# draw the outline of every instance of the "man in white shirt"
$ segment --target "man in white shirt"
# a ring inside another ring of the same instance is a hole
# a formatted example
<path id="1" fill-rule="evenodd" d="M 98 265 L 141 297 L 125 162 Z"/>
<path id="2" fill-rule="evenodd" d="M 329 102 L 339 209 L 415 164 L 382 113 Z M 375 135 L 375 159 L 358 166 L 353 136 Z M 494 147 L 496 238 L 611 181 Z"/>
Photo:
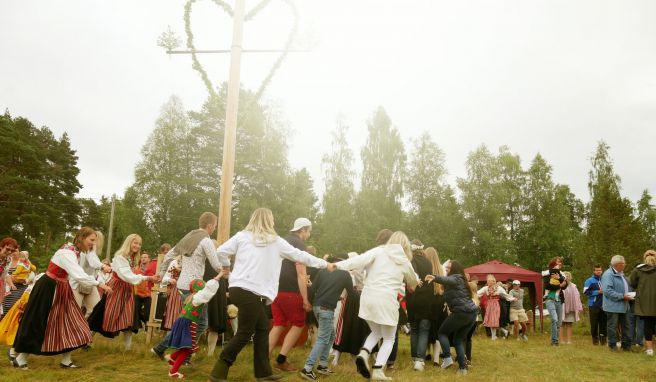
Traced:
<path id="1" fill-rule="evenodd" d="M 230 264 L 228 260 L 220 262 L 214 244 L 209 236 L 215 231 L 217 223 L 217 216 L 210 212 L 204 212 L 199 219 L 199 229 L 190 232 L 173 247 L 166 255 L 160 269 L 161 276 L 163 277 L 169 265 L 176 255 L 180 255 L 181 268 L 181 272 L 176 284 L 183 296 L 183 300 L 190 294 L 189 287 L 191 281 L 195 279 L 202 279 L 205 272 L 206 259 L 212 267 L 218 272 L 223 270 L 225 275 L 229 273 Z M 161 343 L 150 350 L 162 359 L 170 336 L 170 331 Z M 197 331 L 197 336 L 201 336 L 207 326 L 207 306 L 203 307 L 203 316 L 198 324 Z"/>

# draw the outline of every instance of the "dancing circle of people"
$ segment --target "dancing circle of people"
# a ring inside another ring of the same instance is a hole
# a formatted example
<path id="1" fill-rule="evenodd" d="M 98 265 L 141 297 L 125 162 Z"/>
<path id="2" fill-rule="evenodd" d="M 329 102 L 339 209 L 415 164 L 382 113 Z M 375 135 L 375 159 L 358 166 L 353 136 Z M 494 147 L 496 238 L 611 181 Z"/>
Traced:
<path id="1" fill-rule="evenodd" d="M 216 215 L 206 212 L 199 217 L 199 228 L 188 233 L 175 246 L 161 245 L 163 260 L 157 273 L 157 263 L 141 252 L 142 240 L 138 234 L 129 234 L 111 260 L 100 261 L 104 235 L 86 226 L 77 232 L 72 242 L 62 245 L 51 258 L 45 272 L 37 275 L 27 252 L 19 251 L 18 241 L 9 237 L 0 240 L 0 261 L 2 310 L 0 340 L 10 346 L 8 357 L 15 369 L 28 370 L 28 355 L 63 355 L 59 367 L 72 370 L 81 366 L 72 361 L 72 352 L 79 348 L 92 349 L 94 332 L 111 339 L 122 333 L 124 350 L 131 350 L 133 335 L 149 321 L 152 289 L 156 283 L 166 289 L 161 328 L 167 335 L 149 351 L 168 364 L 168 377 L 182 379 L 181 367 L 191 364 L 192 355 L 199 350 L 199 337 L 207 333 L 209 355 L 213 354 L 221 332 L 232 331 L 207 379 L 213 382 L 228 380 L 229 372 L 244 347 L 252 343 L 254 377 L 260 381 L 274 381 L 293 371 L 306 380 L 318 380 L 317 373 L 328 377 L 344 352 L 353 355 L 356 372 L 371 380 L 392 380 L 386 373 L 395 368 L 400 329 L 409 334 L 413 370 L 424 371 L 427 361 L 442 369 L 456 368 L 459 375 L 467 375 L 472 362 L 472 337 L 480 319 L 492 341 L 511 336 L 521 341 L 528 341 L 528 315 L 523 306 L 524 291 L 519 280 L 508 280 L 504 285 L 489 274 L 486 285 L 479 289 L 457 259 L 442 264 L 436 250 L 408 237 L 402 231 L 381 230 L 375 239 L 375 247 L 361 254 L 353 253 L 315 258 L 316 250 L 305 245 L 311 234 L 313 224 L 306 218 L 297 218 L 288 236 L 282 239 L 274 229 L 273 213 L 265 207 L 254 210 L 246 227 L 221 245 L 209 238 L 218 225 Z M 628 279 L 624 275 L 625 258 L 614 255 L 606 272 L 598 264 L 582 289 L 588 298 L 593 344 L 628 350 L 637 341 L 646 346 L 646 355 L 653 356 L 652 336 L 656 327 L 656 306 L 650 297 L 656 283 L 656 250 L 644 253 L 644 263 L 637 266 Z M 561 271 L 562 258 L 553 258 L 544 272 L 544 303 L 551 319 L 551 345 L 571 344 L 572 324 L 579 320 L 583 307 L 570 273 Z M 316 338 L 303 366 L 297 369 L 287 359 L 302 337 L 307 324 Z M 638 316 L 643 333 L 629 325 Z M 278 343 L 282 344 L 272 367 L 270 359 Z M 457 352 L 454 362 L 451 348 Z"/>

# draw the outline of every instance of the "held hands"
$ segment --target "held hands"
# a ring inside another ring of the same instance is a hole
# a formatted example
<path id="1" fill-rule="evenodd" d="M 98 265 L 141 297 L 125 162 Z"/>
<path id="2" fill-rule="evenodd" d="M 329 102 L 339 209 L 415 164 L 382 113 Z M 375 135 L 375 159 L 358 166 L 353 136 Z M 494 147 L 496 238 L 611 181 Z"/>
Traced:
<path id="1" fill-rule="evenodd" d="M 426 275 L 424 279 L 424 281 L 429 282 L 429 283 L 433 281 L 435 278 L 435 276 L 433 275 Z"/>
<path id="2" fill-rule="evenodd" d="M 332 263 L 329 263 L 326 268 L 329 272 L 332 272 L 336 270 L 337 269 L 336 264 Z"/>
<path id="3" fill-rule="evenodd" d="M 222 267 L 222 276 L 227 279 L 229 278 L 230 274 L 230 267 L 228 266 L 224 266 L 226 267 Z"/>
<path id="4" fill-rule="evenodd" d="M 105 293 L 109 294 L 113 292 L 111 288 L 105 284 L 100 284 L 99 286 Z"/>
<path id="5" fill-rule="evenodd" d="M 153 276 L 149 276 L 148 275 L 147 280 L 150 281 L 157 283 L 162 280 L 160 275 L 155 275 Z"/>
<path id="6" fill-rule="evenodd" d="M 168 284 L 171 286 L 176 286 L 177 280 L 172 278 L 170 278 Z"/>
<path id="7" fill-rule="evenodd" d="M 312 306 L 308 301 L 304 301 L 303 304 L 303 309 L 307 312 L 313 311 L 312 310 Z"/>

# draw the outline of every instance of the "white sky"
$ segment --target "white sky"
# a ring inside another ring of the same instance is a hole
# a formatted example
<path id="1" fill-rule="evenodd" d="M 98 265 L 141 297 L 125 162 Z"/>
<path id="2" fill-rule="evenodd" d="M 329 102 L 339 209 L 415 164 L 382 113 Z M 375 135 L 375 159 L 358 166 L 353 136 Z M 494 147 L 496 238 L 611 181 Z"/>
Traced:
<path id="1" fill-rule="evenodd" d="M 654 146 L 656 134 L 656 1 L 639 1 L 525 1 L 428 1 L 297 0 L 302 17 L 301 40 L 314 46 L 311 52 L 294 54 L 287 59 L 266 92 L 266 99 L 277 104 L 294 135 L 290 139 L 290 161 L 295 168 L 307 167 L 314 178 L 318 195 L 323 191 L 321 156 L 329 149 L 330 133 L 339 115 L 350 125 L 351 143 L 357 157 L 366 137 L 366 122 L 378 105 L 383 105 L 408 144 L 427 129 L 446 154 L 450 183 L 465 175 L 464 163 L 468 153 L 484 142 L 494 151 L 503 143 L 521 156 L 525 168 L 539 151 L 554 168 L 555 181 L 570 185 L 576 194 L 586 201 L 589 161 L 599 139 L 607 141 L 626 196 L 635 201 L 646 187 L 655 193 Z M 189 56 L 167 56 L 156 44 L 157 38 L 170 24 L 184 42 L 183 0 L 128 1 L 124 0 L 31 1 L 3 0 L 0 4 L 0 109 L 8 108 L 13 116 L 25 116 L 39 126 L 47 125 L 58 135 L 67 131 L 79 156 L 81 195 L 89 198 L 123 192 L 133 181 L 133 170 L 162 105 L 172 93 L 180 96 L 187 109 L 198 109 L 208 95 L 198 75 L 191 68 Z M 257 19 L 245 25 L 244 48 L 282 48 L 291 19 L 283 1 L 273 0 Z M 193 21 L 197 49 L 229 48 L 231 22 L 210 0 L 199 0 L 194 7 Z M 255 90 L 275 58 L 270 55 L 243 56 L 242 84 Z M 228 55 L 206 55 L 201 58 L 216 84 L 227 79 Z"/>

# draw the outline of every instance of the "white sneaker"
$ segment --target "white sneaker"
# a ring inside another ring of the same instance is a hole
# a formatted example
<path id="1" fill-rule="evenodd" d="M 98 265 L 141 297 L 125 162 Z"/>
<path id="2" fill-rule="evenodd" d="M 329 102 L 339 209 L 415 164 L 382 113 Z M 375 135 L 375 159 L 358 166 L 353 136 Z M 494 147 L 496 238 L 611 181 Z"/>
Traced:
<path id="1" fill-rule="evenodd" d="M 653 356 L 654 354 L 654 350 L 652 349 L 648 349 L 647 348 L 646 353 L 649 356 Z"/>
<path id="2" fill-rule="evenodd" d="M 468 369 L 464 368 L 466 369 L 460 369 L 457 371 L 457 375 L 462 376 L 466 376 L 468 373 Z"/>
<path id="3" fill-rule="evenodd" d="M 521 337 L 524 341 L 528 341 L 528 336 L 525 334 L 524 333 Z"/>
<path id="4" fill-rule="evenodd" d="M 376 368 L 372 370 L 371 380 L 384 380 L 382 381 L 388 380 L 392 380 L 392 378 L 386 376 L 383 371 L 382 368 Z"/>
<path id="5" fill-rule="evenodd" d="M 453 365 L 453 359 L 450 357 L 443 359 L 441 367 L 442 369 L 446 369 Z"/>
<path id="6" fill-rule="evenodd" d="M 416 371 L 424 371 L 424 361 L 422 361 L 416 360 L 415 362 L 414 360 L 414 365 L 413 369 Z"/>

